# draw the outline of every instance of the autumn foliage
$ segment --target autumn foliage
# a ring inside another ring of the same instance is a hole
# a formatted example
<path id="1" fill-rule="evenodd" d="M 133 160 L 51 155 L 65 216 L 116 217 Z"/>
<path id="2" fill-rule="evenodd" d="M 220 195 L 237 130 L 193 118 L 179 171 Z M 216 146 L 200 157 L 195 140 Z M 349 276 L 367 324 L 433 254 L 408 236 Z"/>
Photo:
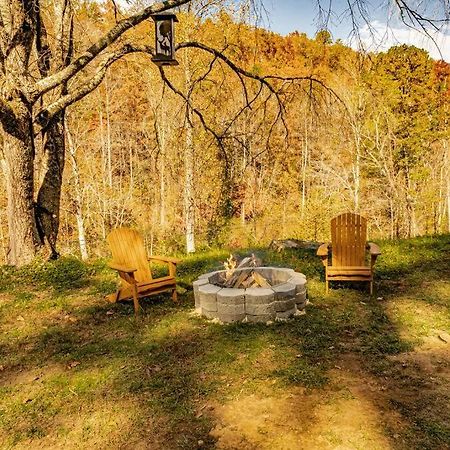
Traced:
<path id="1" fill-rule="evenodd" d="M 67 132 L 68 153 L 62 202 L 59 247 L 64 251 L 78 252 L 82 233 L 86 254 L 103 254 L 105 237 L 111 228 L 122 225 L 136 227 L 144 233 L 149 250 L 161 252 L 181 251 L 185 248 L 186 200 L 193 204 L 196 247 L 262 245 L 278 238 L 327 239 L 329 218 L 343 211 L 356 211 L 371 218 L 372 237 L 402 237 L 445 232 L 450 229 L 449 139 L 450 65 L 443 61 L 433 61 L 425 51 L 404 45 L 379 54 L 362 55 L 320 31 L 314 40 L 299 32 L 284 36 L 238 23 L 222 12 L 203 21 L 188 14 L 179 14 L 177 42 L 198 41 L 220 51 L 251 75 L 312 78 L 287 89 L 285 80 L 275 83 L 283 108 L 265 91 L 256 97 L 261 84 L 241 77 L 206 52 L 193 48 L 182 48 L 177 51 L 178 67 L 164 70 L 171 83 L 189 98 L 190 105 L 202 115 L 187 111 L 186 100 L 167 87 L 147 54 L 130 55 L 111 66 L 100 88 L 68 109 Z M 75 32 L 78 47 L 84 47 L 90 37 L 99 35 L 115 23 L 114 12 L 91 3 L 80 6 Z M 134 29 L 132 39 L 138 44 L 152 42 L 150 21 Z M 7 223 L 0 219 L 1 256 L 6 258 Z M 191 190 L 186 198 L 187 170 L 191 172 Z M 2 185 L 1 218 L 5 217 L 5 193 Z"/>

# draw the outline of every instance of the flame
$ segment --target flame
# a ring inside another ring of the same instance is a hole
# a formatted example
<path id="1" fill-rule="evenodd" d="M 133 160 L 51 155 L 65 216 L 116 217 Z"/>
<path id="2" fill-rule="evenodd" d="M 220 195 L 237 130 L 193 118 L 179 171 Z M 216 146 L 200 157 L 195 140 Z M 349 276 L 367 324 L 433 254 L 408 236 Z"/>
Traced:
<path id="1" fill-rule="evenodd" d="M 226 280 L 230 279 L 234 272 L 237 264 L 237 261 L 231 253 L 229 257 L 223 264 L 226 271 L 225 275 L 226 279 Z"/>

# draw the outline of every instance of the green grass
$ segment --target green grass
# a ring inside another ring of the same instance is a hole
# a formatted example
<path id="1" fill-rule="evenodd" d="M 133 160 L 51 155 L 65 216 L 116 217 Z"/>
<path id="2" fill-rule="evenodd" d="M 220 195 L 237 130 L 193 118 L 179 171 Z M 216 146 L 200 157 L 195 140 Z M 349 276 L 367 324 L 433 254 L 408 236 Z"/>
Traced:
<path id="1" fill-rule="evenodd" d="M 191 284 L 200 274 L 216 268 L 229 254 L 223 249 L 186 257 L 179 267 L 180 302 L 174 305 L 166 295 L 142 300 L 143 313 L 138 322 L 134 321 L 132 304 L 108 304 L 103 297 L 114 289 L 115 278 L 103 261 L 85 264 L 71 257 L 48 263 L 38 262 L 19 271 L 7 266 L 0 269 L 0 440 L 6 448 L 60 447 L 71 448 L 134 448 L 196 448 L 201 440 L 203 448 L 215 448 L 215 438 L 209 431 L 221 422 L 214 410 L 231 405 L 243 398 L 276 398 L 288 393 L 306 404 L 315 398 L 299 423 L 310 422 L 314 434 L 319 405 L 338 405 L 336 398 L 357 402 L 349 377 L 363 389 L 367 385 L 378 386 L 382 395 L 372 395 L 371 399 L 383 415 L 395 415 L 402 424 L 400 428 L 387 420 L 379 421 L 380 432 L 396 448 L 448 448 L 450 392 L 447 383 L 450 366 L 449 347 L 438 338 L 439 333 L 450 332 L 450 235 L 409 240 L 379 242 L 384 253 L 377 264 L 376 295 L 370 299 L 366 286 L 333 285 L 330 295 L 325 295 L 321 262 L 310 250 L 275 253 L 259 248 L 244 250 L 240 253 L 256 252 L 266 264 L 289 267 L 307 274 L 310 304 L 305 315 L 284 323 L 218 325 L 192 315 L 193 299 Z M 339 440 L 332 431 L 322 436 Z M 156 265 L 155 271 L 162 274 L 163 268 Z M 370 448 L 370 440 L 360 443 Z"/>

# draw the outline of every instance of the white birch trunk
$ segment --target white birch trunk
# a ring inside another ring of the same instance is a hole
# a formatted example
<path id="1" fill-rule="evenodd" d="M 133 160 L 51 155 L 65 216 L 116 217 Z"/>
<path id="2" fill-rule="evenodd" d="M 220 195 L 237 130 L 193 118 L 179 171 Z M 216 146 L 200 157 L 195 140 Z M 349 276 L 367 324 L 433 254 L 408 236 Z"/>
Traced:
<path id="1" fill-rule="evenodd" d="M 78 237 L 80 251 L 82 260 L 87 260 L 89 257 L 87 247 L 85 230 L 83 217 L 81 187 L 80 177 L 76 157 L 76 151 L 71 133 L 66 122 L 66 132 L 70 159 L 74 181 L 74 197 L 75 213 L 77 225 Z"/>
<path id="2" fill-rule="evenodd" d="M 165 128 L 158 123 L 156 125 L 158 136 L 158 141 L 160 153 L 160 168 L 159 172 L 160 178 L 160 190 L 159 195 L 160 199 L 159 204 L 159 223 L 161 228 L 165 229 L 167 224 L 166 201 L 166 178 L 165 174 L 166 162 L 166 132 Z M 162 116 L 163 120 L 167 120 L 165 115 L 163 112 Z"/>
<path id="3" fill-rule="evenodd" d="M 301 172 L 302 185 L 301 200 L 301 218 L 303 219 L 305 214 L 306 202 L 306 179 L 307 175 L 306 173 L 308 165 L 309 155 L 309 126 L 305 118 L 305 135 L 303 149 L 302 153 Z"/>
<path id="4" fill-rule="evenodd" d="M 194 141 L 192 121 L 192 117 L 188 105 L 186 105 L 186 116 L 185 120 L 186 134 L 185 150 L 184 155 L 185 176 L 184 195 L 184 206 L 185 228 L 186 250 L 187 254 L 195 252 L 195 210 L 194 187 Z M 185 60 L 185 72 L 186 92 L 190 88 L 191 80 L 191 74 L 188 60 Z"/>
<path id="5" fill-rule="evenodd" d="M 194 146 L 192 125 L 189 119 L 190 112 L 187 107 L 186 114 L 186 134 L 185 153 L 184 157 L 185 161 L 185 178 L 184 201 L 185 229 L 186 247 L 187 254 L 195 252 L 195 221 L 194 186 Z"/>
<path id="6" fill-rule="evenodd" d="M 447 232 L 449 232 L 450 234 L 450 149 L 448 146 L 448 141 L 444 141 L 445 157 L 446 176 L 447 192 L 446 199 L 447 203 Z"/>

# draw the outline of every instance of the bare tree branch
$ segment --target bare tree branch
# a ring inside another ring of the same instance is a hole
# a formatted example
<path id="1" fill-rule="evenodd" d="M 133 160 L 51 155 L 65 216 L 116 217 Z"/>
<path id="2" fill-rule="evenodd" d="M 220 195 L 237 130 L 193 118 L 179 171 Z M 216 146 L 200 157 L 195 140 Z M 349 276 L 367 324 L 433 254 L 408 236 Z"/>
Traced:
<path id="1" fill-rule="evenodd" d="M 121 20 L 107 33 L 91 46 L 80 56 L 65 68 L 55 74 L 49 76 L 38 81 L 33 92 L 30 93 L 29 99 L 32 104 L 42 95 L 59 85 L 66 82 L 79 72 L 107 47 L 113 43 L 128 30 L 137 25 L 152 15 L 190 2 L 192 0 L 165 0 L 165 1 L 153 4 L 143 10 L 139 13 Z"/>
<path id="2" fill-rule="evenodd" d="M 133 46 L 130 44 L 126 44 L 114 53 L 109 54 L 107 58 L 97 69 L 95 75 L 80 85 L 74 88 L 68 93 L 62 96 L 57 100 L 39 111 L 36 115 L 34 122 L 42 129 L 48 124 L 55 115 L 72 104 L 80 100 L 97 88 L 103 80 L 108 68 L 115 62 L 117 61 L 127 54 L 140 52 L 152 55 L 154 54 L 153 48 L 149 46 Z"/>

